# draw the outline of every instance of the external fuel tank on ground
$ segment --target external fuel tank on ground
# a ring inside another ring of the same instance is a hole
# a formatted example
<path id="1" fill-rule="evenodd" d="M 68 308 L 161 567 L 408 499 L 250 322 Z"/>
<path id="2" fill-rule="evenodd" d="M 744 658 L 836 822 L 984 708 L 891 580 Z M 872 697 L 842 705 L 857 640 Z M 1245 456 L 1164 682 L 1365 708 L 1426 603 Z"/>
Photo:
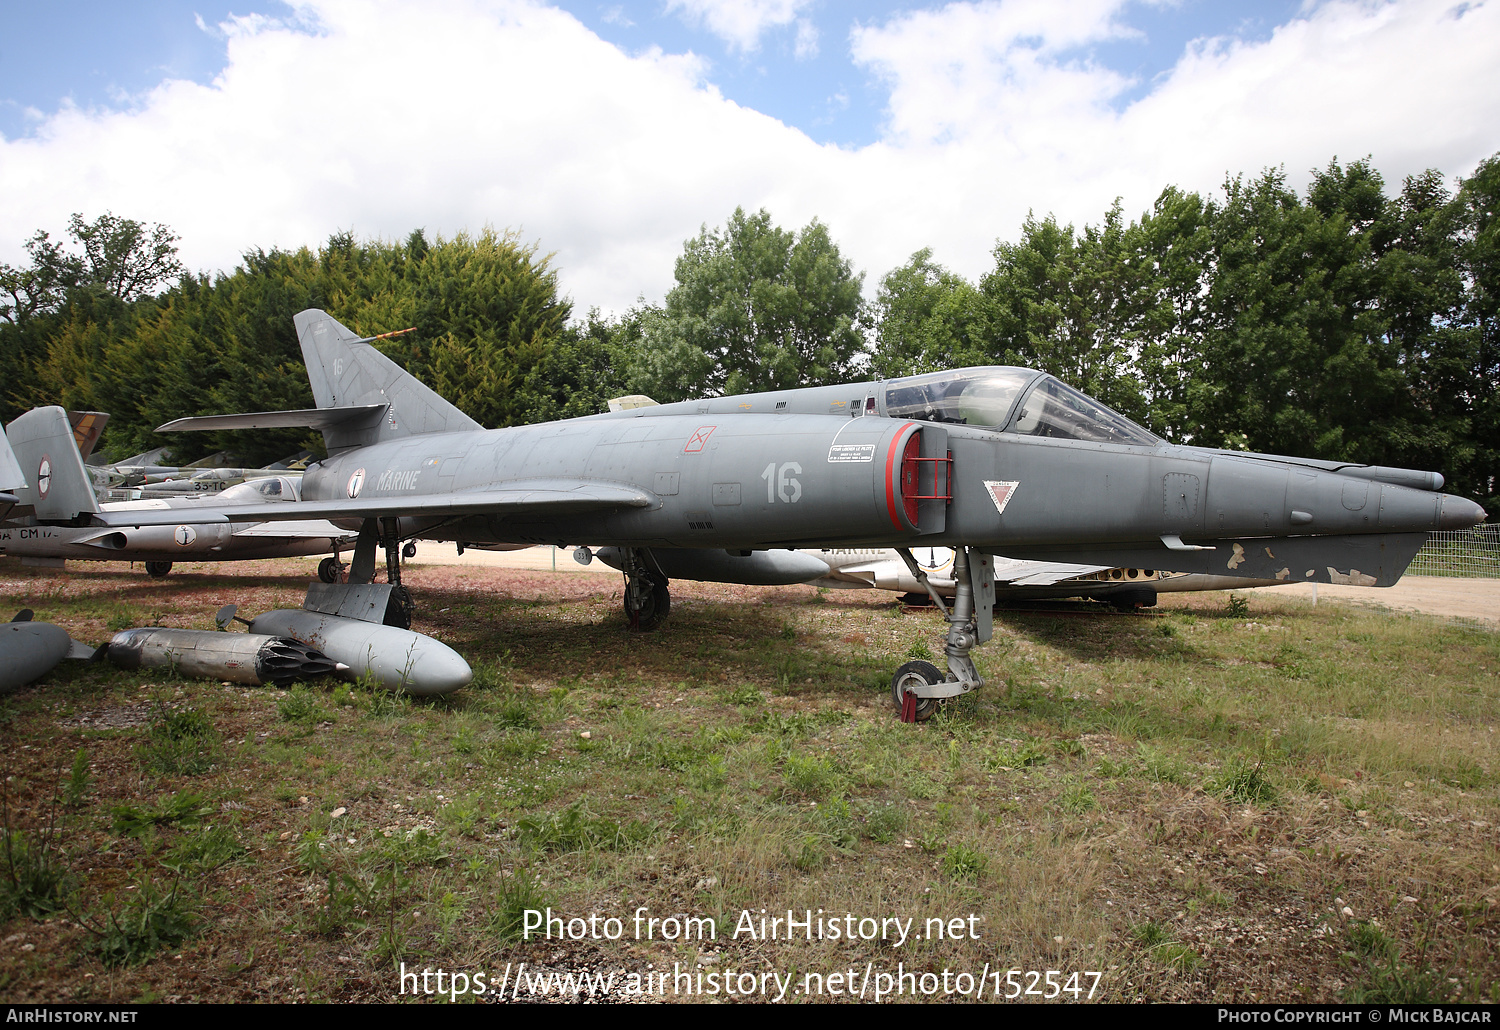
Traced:
<path id="1" fill-rule="evenodd" d="M 172 669 L 186 676 L 230 681 L 252 685 L 275 684 L 279 685 L 332 673 L 339 669 L 339 664 L 316 649 L 289 637 L 256 633 L 234 633 L 149 627 L 126 630 L 116 634 L 108 645 L 107 655 L 114 664 L 126 669 L 149 668 Z"/>

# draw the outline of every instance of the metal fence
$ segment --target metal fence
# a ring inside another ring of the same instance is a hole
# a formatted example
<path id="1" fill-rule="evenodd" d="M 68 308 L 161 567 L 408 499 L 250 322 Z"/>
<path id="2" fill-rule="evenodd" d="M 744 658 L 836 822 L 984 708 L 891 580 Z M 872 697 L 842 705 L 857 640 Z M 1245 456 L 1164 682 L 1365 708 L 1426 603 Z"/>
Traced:
<path id="1" fill-rule="evenodd" d="M 1500 524 L 1483 524 L 1466 530 L 1433 532 L 1407 569 L 1406 575 L 1470 578 L 1500 578 Z"/>

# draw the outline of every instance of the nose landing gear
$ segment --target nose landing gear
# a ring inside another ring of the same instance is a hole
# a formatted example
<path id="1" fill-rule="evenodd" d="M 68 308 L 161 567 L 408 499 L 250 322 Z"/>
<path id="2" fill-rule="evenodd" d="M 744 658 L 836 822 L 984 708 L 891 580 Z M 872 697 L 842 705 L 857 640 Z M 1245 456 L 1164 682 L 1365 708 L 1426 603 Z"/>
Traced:
<path id="1" fill-rule="evenodd" d="M 978 688 L 984 683 L 970 657 L 972 648 L 992 637 L 993 625 L 994 577 L 992 556 L 967 548 L 957 548 L 954 566 L 956 592 L 951 610 L 928 582 L 926 573 L 907 549 L 898 550 L 915 578 L 923 585 L 934 604 L 944 612 L 949 624 L 945 654 L 949 674 L 945 677 L 933 664 L 923 661 L 909 662 L 899 668 L 892 679 L 892 695 L 904 722 L 925 721 L 937 711 L 943 701 Z"/>

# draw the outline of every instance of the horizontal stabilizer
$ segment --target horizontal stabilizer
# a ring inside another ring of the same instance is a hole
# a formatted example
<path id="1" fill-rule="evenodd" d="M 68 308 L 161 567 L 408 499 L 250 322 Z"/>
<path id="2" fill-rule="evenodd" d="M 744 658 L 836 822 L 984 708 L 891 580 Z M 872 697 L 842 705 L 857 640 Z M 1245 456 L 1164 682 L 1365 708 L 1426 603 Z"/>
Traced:
<path id="1" fill-rule="evenodd" d="M 341 428 L 356 430 L 375 428 L 388 405 L 383 403 L 363 405 L 180 418 L 158 427 L 157 432 L 236 430 L 287 428 L 308 428 L 318 430 Z"/>
<path id="2" fill-rule="evenodd" d="M 318 518 L 341 519 L 523 513 L 530 516 L 549 516 L 626 507 L 643 508 L 655 503 L 654 496 L 636 488 L 602 483 L 581 483 L 562 480 L 523 481 L 494 489 L 427 496 L 404 495 L 343 500 L 312 500 L 289 504 L 217 506 L 195 506 L 190 516 L 192 523 L 253 522 Z M 111 511 L 95 515 L 94 524 L 117 527 L 181 524 L 185 513 L 180 509 Z"/>

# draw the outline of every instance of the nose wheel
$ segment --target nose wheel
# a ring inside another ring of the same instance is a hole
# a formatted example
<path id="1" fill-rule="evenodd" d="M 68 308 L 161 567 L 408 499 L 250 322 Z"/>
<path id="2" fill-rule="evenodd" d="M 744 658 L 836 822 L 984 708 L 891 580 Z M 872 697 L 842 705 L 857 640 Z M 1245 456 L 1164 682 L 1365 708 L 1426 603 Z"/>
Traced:
<path id="1" fill-rule="evenodd" d="M 893 699 L 902 716 L 903 722 L 925 722 L 937 711 L 940 704 L 939 699 L 920 697 L 912 688 L 933 686 L 944 681 L 945 677 L 933 664 L 925 661 L 912 661 L 901 666 L 892 678 L 891 685 Z"/>
<path id="2" fill-rule="evenodd" d="M 925 589 L 932 602 L 943 612 L 949 624 L 945 653 L 947 674 L 927 661 L 912 661 L 901 666 L 892 678 L 892 696 L 904 722 L 919 722 L 928 720 L 945 700 L 979 688 L 984 682 L 970 656 L 973 647 L 990 637 L 994 590 L 992 566 L 989 556 L 959 547 L 954 560 L 955 594 L 951 608 L 946 604 L 928 581 L 925 570 L 916 562 L 909 549 L 897 550 L 916 579 Z M 974 581 L 976 569 L 981 579 L 977 587 Z"/>

